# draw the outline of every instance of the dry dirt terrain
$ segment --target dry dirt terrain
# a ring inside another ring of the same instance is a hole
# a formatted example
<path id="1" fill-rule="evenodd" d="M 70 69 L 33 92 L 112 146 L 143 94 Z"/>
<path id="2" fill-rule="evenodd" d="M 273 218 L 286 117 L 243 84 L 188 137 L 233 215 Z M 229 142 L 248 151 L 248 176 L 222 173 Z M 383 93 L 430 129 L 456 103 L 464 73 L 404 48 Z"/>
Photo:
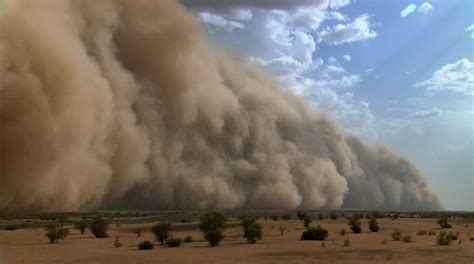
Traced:
<path id="1" fill-rule="evenodd" d="M 407 218 L 392 220 L 388 218 L 378 220 L 381 230 L 377 233 L 370 233 L 366 219 L 362 220 L 363 233 L 352 235 L 345 219 L 336 219 L 314 220 L 313 225 L 320 225 L 329 230 L 329 238 L 323 243 L 319 241 L 301 241 L 300 236 L 304 229 L 303 225 L 299 220 L 277 221 L 260 219 L 263 229 L 263 239 L 256 244 L 248 244 L 241 235 L 242 231 L 238 220 L 232 220 L 227 223 L 228 227 L 225 232 L 226 237 L 219 247 L 212 248 L 202 238 L 197 222 L 173 224 L 173 236 L 183 238 L 191 234 L 195 241 L 191 243 L 184 243 L 178 248 L 168 248 L 164 246 L 157 246 L 153 249 L 144 251 L 136 249 L 141 240 L 154 240 L 150 228 L 155 222 L 132 224 L 111 225 L 108 238 L 99 239 L 93 237 L 89 231 L 82 235 L 70 226 L 70 235 L 58 244 L 49 244 L 45 236 L 44 228 L 25 228 L 12 231 L 0 230 L 0 264 L 29 263 L 161 263 L 335 263 L 474 263 L 474 243 L 469 238 L 474 236 L 474 222 L 465 220 L 452 221 L 453 227 L 450 232 L 459 232 L 459 238 L 449 246 L 437 246 L 435 236 L 417 236 L 416 232 L 422 230 L 440 232 L 436 219 L 415 219 Z M 405 234 L 410 234 L 414 241 L 407 243 L 392 240 L 390 235 L 394 229 L 399 229 Z M 114 243 L 116 236 L 120 236 L 121 247 L 115 248 Z M 138 238 L 134 231 L 139 226 L 143 232 Z M 279 230 L 279 226 L 285 226 L 287 230 L 282 236 Z M 341 227 L 348 231 L 344 237 L 340 235 Z M 350 246 L 344 246 L 345 239 L 349 240 Z"/>

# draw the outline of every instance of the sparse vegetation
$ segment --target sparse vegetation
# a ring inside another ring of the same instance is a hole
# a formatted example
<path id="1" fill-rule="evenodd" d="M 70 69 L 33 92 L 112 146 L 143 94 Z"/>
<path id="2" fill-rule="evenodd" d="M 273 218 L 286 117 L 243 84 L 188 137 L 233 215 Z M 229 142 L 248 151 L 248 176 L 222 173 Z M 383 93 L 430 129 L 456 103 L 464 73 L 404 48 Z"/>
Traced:
<path id="1" fill-rule="evenodd" d="M 222 231 L 223 230 L 209 230 L 207 231 L 206 232 L 204 238 L 209 242 L 210 246 L 214 247 L 219 245 L 220 241 L 225 237 Z"/>
<path id="2" fill-rule="evenodd" d="M 379 230 L 379 226 L 377 221 L 375 217 L 371 217 L 373 218 L 370 218 L 369 223 L 369 229 L 373 232 L 378 232 Z"/>
<path id="3" fill-rule="evenodd" d="M 166 241 L 167 241 L 171 234 L 172 228 L 171 224 L 167 222 L 162 222 L 153 226 L 151 231 L 154 235 L 156 240 L 160 242 L 162 246 Z"/>
<path id="4" fill-rule="evenodd" d="M 57 224 L 51 224 L 45 229 L 46 233 L 46 236 L 51 244 L 57 243 L 60 241 L 59 240 L 63 239 L 69 234 L 69 230 L 67 228 L 63 228 L 63 227 Z"/>
<path id="5" fill-rule="evenodd" d="M 122 246 L 122 243 L 120 241 L 120 236 L 116 236 L 114 244 L 115 247 L 117 248 Z"/>
<path id="6" fill-rule="evenodd" d="M 4 229 L 8 231 L 12 231 L 17 229 L 19 228 L 15 225 L 6 225 Z"/>
<path id="7" fill-rule="evenodd" d="M 84 234 L 85 230 L 88 228 L 89 224 L 87 221 L 83 221 L 76 223 L 76 224 L 74 228 L 80 232 L 80 234 Z"/>
<path id="8" fill-rule="evenodd" d="M 436 240 L 437 244 L 441 246 L 450 245 L 452 241 L 451 237 L 445 232 L 439 232 L 439 233 Z"/>
<path id="9" fill-rule="evenodd" d="M 141 228 L 136 228 L 134 231 L 134 233 L 138 236 L 136 237 L 141 237 Z"/>
<path id="10" fill-rule="evenodd" d="M 187 235 L 183 241 L 186 243 L 190 243 L 194 241 L 192 236 L 189 235 L 188 237 Z"/>
<path id="11" fill-rule="evenodd" d="M 427 235 L 427 232 L 423 230 L 419 231 L 417 231 L 417 236 L 423 236 Z"/>
<path id="12" fill-rule="evenodd" d="M 345 236 L 346 234 L 346 230 L 344 229 L 340 229 L 340 234 L 341 236 Z"/>
<path id="13" fill-rule="evenodd" d="M 243 228 L 244 234 L 244 238 L 246 238 L 247 242 L 252 244 L 257 242 L 257 241 L 262 239 L 262 228 L 260 224 L 256 222 L 255 218 L 245 218 L 247 219 L 243 219 L 241 224 Z"/>
<path id="14" fill-rule="evenodd" d="M 109 225 L 109 221 L 100 217 L 96 217 L 91 223 L 89 226 L 90 231 L 93 233 L 96 238 L 103 238 L 108 237 L 107 230 L 108 232 Z"/>
<path id="15" fill-rule="evenodd" d="M 350 246 L 350 240 L 349 239 L 345 239 L 343 246 L 346 247 Z"/>
<path id="16" fill-rule="evenodd" d="M 402 234 L 400 230 L 396 229 L 395 229 L 393 233 L 392 232 L 391 236 L 394 241 L 400 241 L 402 238 Z"/>
<path id="17" fill-rule="evenodd" d="M 280 225 L 279 228 L 280 235 L 283 236 L 285 231 L 286 231 L 286 227 L 282 225 Z"/>
<path id="18" fill-rule="evenodd" d="M 138 246 L 138 249 L 141 250 L 149 250 L 154 248 L 154 247 L 153 243 L 147 240 L 143 240 L 145 241 L 140 242 Z"/>
<path id="19" fill-rule="evenodd" d="M 182 243 L 182 239 L 178 238 L 169 238 L 166 243 L 168 246 L 169 247 L 180 247 L 181 243 Z"/>
<path id="20" fill-rule="evenodd" d="M 401 239 L 403 241 L 401 242 L 408 243 L 413 242 L 413 240 L 411 236 L 412 235 L 405 234 L 407 235 L 403 235 Z"/>
<path id="21" fill-rule="evenodd" d="M 444 216 L 437 221 L 437 222 L 440 226 L 440 227 L 444 229 L 448 229 L 452 227 L 452 226 L 448 221 L 448 220 L 447 216 Z"/>
<path id="22" fill-rule="evenodd" d="M 330 214 L 330 218 L 333 220 L 337 220 L 338 218 L 338 214 L 335 212 L 331 212 Z"/>
<path id="23" fill-rule="evenodd" d="M 302 233 L 301 238 L 303 240 L 325 240 L 328 235 L 328 231 L 320 226 L 319 225 L 315 228 L 316 227 L 310 227 L 305 231 Z"/>
<path id="24" fill-rule="evenodd" d="M 304 227 L 307 229 L 308 229 L 313 220 L 312 220 L 311 216 L 307 215 L 303 218 Z"/>

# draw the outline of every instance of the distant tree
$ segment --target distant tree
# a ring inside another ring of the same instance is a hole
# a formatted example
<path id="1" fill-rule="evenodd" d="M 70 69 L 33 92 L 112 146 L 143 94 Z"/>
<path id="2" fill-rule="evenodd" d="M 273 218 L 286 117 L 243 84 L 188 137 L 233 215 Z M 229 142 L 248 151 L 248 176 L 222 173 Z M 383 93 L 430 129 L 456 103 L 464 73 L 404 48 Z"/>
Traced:
<path id="1" fill-rule="evenodd" d="M 373 232 L 378 232 L 379 230 L 379 226 L 377 221 L 375 217 L 372 217 L 369 221 L 369 229 Z"/>
<path id="2" fill-rule="evenodd" d="M 360 233 L 362 231 L 361 226 L 360 220 L 360 216 L 356 214 L 355 214 L 350 217 L 349 218 L 349 222 L 348 224 L 353 233 Z"/>
<path id="3" fill-rule="evenodd" d="M 247 219 L 243 219 L 241 224 L 243 228 L 244 233 L 244 237 L 245 237 L 248 243 L 256 243 L 257 241 L 262 239 L 262 228 L 260 224 L 256 222 L 255 218 L 245 218 Z"/>
<path id="4" fill-rule="evenodd" d="M 90 222 L 89 228 L 96 238 L 103 238 L 108 237 L 107 230 L 108 232 L 109 225 L 109 221 L 103 218 L 99 217 L 95 217 L 91 223 Z"/>
<path id="5" fill-rule="evenodd" d="M 52 224 L 45 228 L 46 234 L 46 236 L 51 244 L 57 243 L 60 241 L 59 240 L 63 239 L 69 234 L 69 230 L 66 228 L 64 228 L 60 225 L 54 224 Z"/>
<path id="6" fill-rule="evenodd" d="M 167 222 L 162 222 L 157 224 L 152 227 L 152 232 L 154 235 L 157 241 L 160 241 L 161 245 L 162 245 L 167 241 L 171 234 L 172 228 L 171 224 Z"/>
<path id="7" fill-rule="evenodd" d="M 332 212 L 331 211 L 330 216 L 332 220 L 337 220 L 338 218 L 338 214 L 336 212 Z"/>
<path id="8" fill-rule="evenodd" d="M 199 229 L 204 233 L 204 237 L 209 243 L 213 247 L 218 246 L 221 240 L 225 237 L 223 233 L 225 227 L 226 217 L 222 213 L 216 212 L 206 212 L 201 218 Z"/>
<path id="9" fill-rule="evenodd" d="M 141 242 L 140 242 L 138 246 L 138 249 L 141 250 L 146 250 L 153 249 L 154 247 L 153 243 L 151 241 L 145 240 Z"/>
<path id="10" fill-rule="evenodd" d="M 302 222 L 304 221 L 304 219 L 308 214 L 306 212 L 302 211 L 297 211 L 296 215 L 298 219 Z"/>

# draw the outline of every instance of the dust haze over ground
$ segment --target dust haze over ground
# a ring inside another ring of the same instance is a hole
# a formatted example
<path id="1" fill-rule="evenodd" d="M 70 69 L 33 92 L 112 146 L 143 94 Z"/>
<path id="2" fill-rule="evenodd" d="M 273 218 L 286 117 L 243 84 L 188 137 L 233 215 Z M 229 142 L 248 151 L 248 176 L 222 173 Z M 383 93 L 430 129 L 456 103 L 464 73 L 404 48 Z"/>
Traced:
<path id="1" fill-rule="evenodd" d="M 315 111 L 301 99 L 283 90 L 257 67 L 245 63 L 244 59 L 229 55 L 211 46 L 199 26 L 183 7 L 173 1 L 97 0 L 0 1 L 0 210 L 73 210 L 103 208 L 229 208 L 334 209 L 338 208 L 421 209 L 440 209 L 441 205 L 436 194 L 415 167 L 383 146 L 370 146 L 342 129 L 323 113 Z"/>

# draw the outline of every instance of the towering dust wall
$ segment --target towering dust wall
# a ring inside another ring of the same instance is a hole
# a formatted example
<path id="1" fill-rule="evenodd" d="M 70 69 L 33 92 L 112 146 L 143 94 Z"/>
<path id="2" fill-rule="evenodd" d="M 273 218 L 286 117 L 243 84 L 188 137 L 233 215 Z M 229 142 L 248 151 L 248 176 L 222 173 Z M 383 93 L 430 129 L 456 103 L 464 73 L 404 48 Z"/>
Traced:
<path id="1" fill-rule="evenodd" d="M 415 167 L 383 146 L 370 146 L 341 129 L 328 117 L 311 109 L 304 101 L 286 92 L 260 70 L 211 46 L 192 17 L 177 2 L 134 0 L 99 1 L 81 0 L 11 0 L 1 2 L 0 13 L 0 210 L 71 210 L 101 208 L 335 208 L 440 209 L 438 197 Z"/>

